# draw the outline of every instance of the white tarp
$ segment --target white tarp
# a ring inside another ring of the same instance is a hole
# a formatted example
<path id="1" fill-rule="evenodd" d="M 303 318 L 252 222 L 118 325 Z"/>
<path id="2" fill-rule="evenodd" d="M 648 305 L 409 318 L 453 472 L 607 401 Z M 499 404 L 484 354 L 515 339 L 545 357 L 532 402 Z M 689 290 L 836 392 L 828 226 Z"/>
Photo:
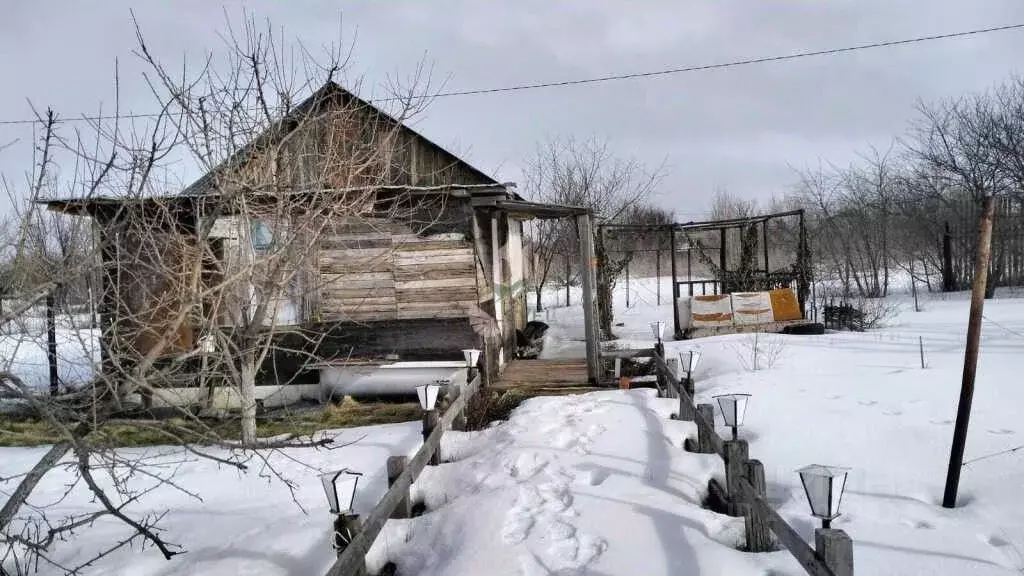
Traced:
<path id="1" fill-rule="evenodd" d="M 739 325 L 753 325 L 773 322 L 773 312 L 770 297 L 768 292 L 731 293 L 732 300 L 734 324 Z"/>
<path id="2" fill-rule="evenodd" d="M 692 302 L 693 327 L 704 327 L 729 326 L 733 324 L 733 313 L 730 295 L 708 295 L 706 296 L 694 296 Z"/>

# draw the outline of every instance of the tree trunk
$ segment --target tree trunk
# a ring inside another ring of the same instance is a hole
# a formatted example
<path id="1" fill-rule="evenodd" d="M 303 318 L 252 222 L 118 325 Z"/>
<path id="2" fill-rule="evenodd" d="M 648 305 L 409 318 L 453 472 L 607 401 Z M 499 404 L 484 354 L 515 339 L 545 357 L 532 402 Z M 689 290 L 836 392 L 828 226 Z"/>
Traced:
<path id="1" fill-rule="evenodd" d="M 239 388 L 241 407 L 241 439 L 244 445 L 256 444 L 256 414 L 257 410 L 256 395 L 256 356 L 253 350 L 245 350 L 241 356 L 240 377 L 241 381 Z"/>
<path id="2" fill-rule="evenodd" d="M 543 311 L 542 300 L 542 292 L 543 286 L 542 284 L 538 284 L 535 290 L 536 302 L 536 311 L 539 312 Z"/>

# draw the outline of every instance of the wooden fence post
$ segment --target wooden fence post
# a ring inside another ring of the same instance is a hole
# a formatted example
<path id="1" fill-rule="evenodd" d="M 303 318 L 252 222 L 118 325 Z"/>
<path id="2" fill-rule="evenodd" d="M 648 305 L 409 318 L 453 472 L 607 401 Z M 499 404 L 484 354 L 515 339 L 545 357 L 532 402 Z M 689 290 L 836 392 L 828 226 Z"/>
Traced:
<path id="1" fill-rule="evenodd" d="M 389 490 L 405 470 L 409 460 L 407 456 L 392 456 L 387 459 L 387 472 Z M 404 497 L 396 507 L 390 517 L 393 518 L 408 518 L 412 517 L 412 509 L 411 500 L 407 491 Z"/>
<path id="2" fill-rule="evenodd" d="M 684 443 L 684 448 L 690 452 L 708 454 L 716 452 L 711 436 L 714 432 L 701 425 L 701 421 L 714 422 L 714 407 L 710 404 L 700 404 L 696 406 L 696 418 L 694 419 L 697 423 L 698 433 L 698 439 L 695 445 L 689 438 Z"/>
<path id="3" fill-rule="evenodd" d="M 747 505 L 744 511 L 748 552 L 766 552 L 773 550 L 773 542 L 771 534 L 769 519 L 763 515 L 758 507 Z M 766 484 L 763 464 L 757 459 L 746 461 L 746 479 L 753 489 L 753 497 L 766 498 Z"/>
<path id="4" fill-rule="evenodd" d="M 747 473 L 747 465 L 749 454 L 749 448 L 746 439 L 724 441 L 724 457 L 727 481 L 726 485 L 728 496 L 732 502 L 737 503 L 742 501 L 742 488 L 740 484 Z"/>
<path id="5" fill-rule="evenodd" d="M 681 386 L 679 375 L 680 371 L 679 361 L 678 358 L 670 358 L 665 361 L 668 368 L 669 368 L 670 376 L 673 380 L 673 382 L 667 386 L 668 394 L 669 398 L 681 397 L 678 391 L 678 387 Z"/>
<path id="6" fill-rule="evenodd" d="M 838 529 L 816 529 L 815 534 L 815 550 L 835 576 L 854 576 L 853 545 L 851 539 L 845 531 Z"/>
<path id="7" fill-rule="evenodd" d="M 436 410 L 430 410 L 423 413 L 423 439 L 425 443 L 436 427 L 439 421 L 439 416 Z M 440 443 L 430 458 L 428 464 L 431 465 L 438 465 L 440 462 Z"/>

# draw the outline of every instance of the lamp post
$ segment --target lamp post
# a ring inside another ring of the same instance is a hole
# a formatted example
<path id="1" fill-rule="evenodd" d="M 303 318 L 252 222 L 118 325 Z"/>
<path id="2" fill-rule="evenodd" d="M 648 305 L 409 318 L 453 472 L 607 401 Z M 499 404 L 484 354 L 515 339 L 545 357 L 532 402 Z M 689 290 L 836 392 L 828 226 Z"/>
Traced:
<path id="1" fill-rule="evenodd" d="M 659 355 L 664 356 L 663 337 L 665 323 L 662 321 L 655 321 L 650 324 L 651 331 L 656 341 L 655 349 Z"/>
<path id="2" fill-rule="evenodd" d="M 422 411 L 423 409 L 422 425 L 422 433 L 425 444 L 436 427 L 439 419 L 435 409 L 437 400 L 443 381 L 436 381 L 431 384 L 420 385 L 416 387 L 417 394 Z M 431 458 L 428 464 L 435 465 L 439 464 L 439 450 L 435 450 Z"/>
<path id="3" fill-rule="evenodd" d="M 475 370 L 478 364 L 480 355 L 480 350 L 476 349 L 464 349 L 462 351 L 466 363 L 467 373 L 467 384 L 472 381 L 475 375 Z"/>
<path id="4" fill-rule="evenodd" d="M 828 466 L 815 464 L 797 470 L 804 488 L 813 516 L 821 519 L 823 529 L 829 529 L 832 520 L 840 515 L 839 511 L 849 469 L 844 467 Z"/>
<path id="5" fill-rule="evenodd" d="M 728 394 L 713 397 L 717 400 L 724 419 L 727 426 L 732 427 L 732 440 L 738 439 L 738 427 L 743 425 L 743 423 L 750 394 Z"/>
<path id="6" fill-rule="evenodd" d="M 354 499 L 361 473 L 345 469 L 321 474 L 320 479 L 328 501 L 330 511 L 334 516 L 332 546 L 339 556 L 354 536 L 359 530 L 359 516 L 354 513 L 353 506 Z"/>

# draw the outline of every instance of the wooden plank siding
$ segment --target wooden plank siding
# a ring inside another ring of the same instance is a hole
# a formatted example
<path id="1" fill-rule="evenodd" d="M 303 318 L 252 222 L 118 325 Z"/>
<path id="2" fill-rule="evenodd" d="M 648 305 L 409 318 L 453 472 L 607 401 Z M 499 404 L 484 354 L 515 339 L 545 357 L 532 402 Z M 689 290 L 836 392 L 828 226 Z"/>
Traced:
<path id="1" fill-rule="evenodd" d="M 474 264 L 475 256 L 472 243 L 459 233 L 450 233 L 422 236 L 412 233 L 409 228 L 399 229 L 373 221 L 336 226 L 320 245 L 320 273 L 322 284 L 320 300 L 320 316 L 325 321 L 352 321 L 361 322 L 393 320 L 452 318 L 467 317 L 467 307 L 477 304 L 478 288 Z"/>

